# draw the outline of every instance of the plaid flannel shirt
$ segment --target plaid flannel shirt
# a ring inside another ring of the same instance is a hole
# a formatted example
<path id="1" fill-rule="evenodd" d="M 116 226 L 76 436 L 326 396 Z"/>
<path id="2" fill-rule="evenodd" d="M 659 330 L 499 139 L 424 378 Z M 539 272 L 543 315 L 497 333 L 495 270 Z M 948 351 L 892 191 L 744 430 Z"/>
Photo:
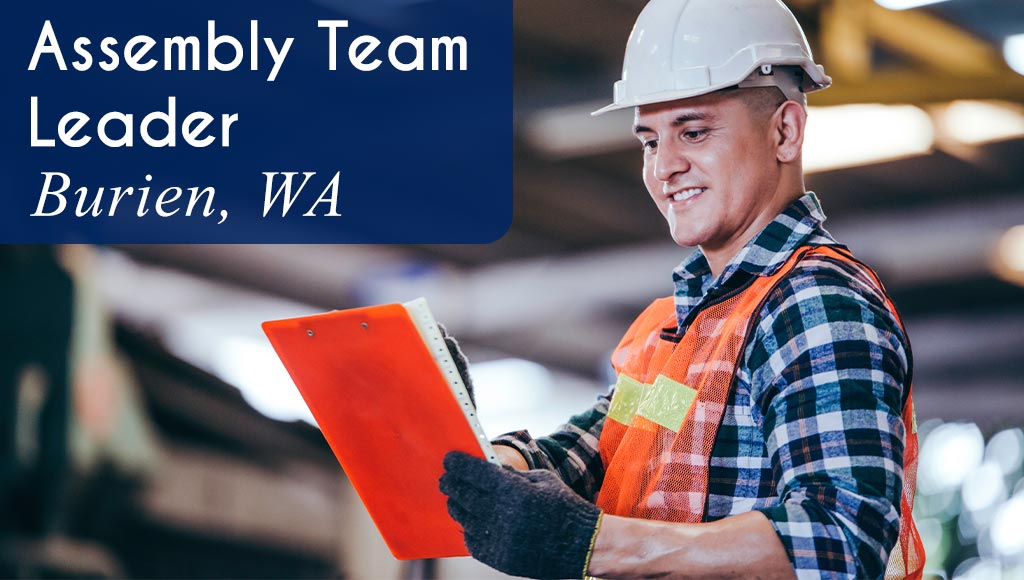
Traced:
<path id="1" fill-rule="evenodd" d="M 904 427 L 901 415 L 910 374 L 908 341 L 876 288 L 846 266 L 824 258 L 805 258 L 775 289 L 758 315 L 755 332 L 747 344 L 711 457 L 705 521 L 711 521 L 759 509 L 773 525 L 799 577 L 881 577 L 898 538 L 903 471 Z M 714 280 L 705 256 L 697 250 L 673 272 L 678 320 L 700 306 L 711 289 L 740 286 L 748 277 L 774 274 L 799 246 L 838 244 L 821 225 L 825 219 L 815 194 L 809 193 L 794 202 L 734 257 L 720 276 Z M 550 436 L 534 439 L 525 431 L 500 436 L 494 443 L 517 448 L 531 468 L 553 470 L 580 495 L 594 502 L 605 474 L 598 447 L 611 392 Z"/>

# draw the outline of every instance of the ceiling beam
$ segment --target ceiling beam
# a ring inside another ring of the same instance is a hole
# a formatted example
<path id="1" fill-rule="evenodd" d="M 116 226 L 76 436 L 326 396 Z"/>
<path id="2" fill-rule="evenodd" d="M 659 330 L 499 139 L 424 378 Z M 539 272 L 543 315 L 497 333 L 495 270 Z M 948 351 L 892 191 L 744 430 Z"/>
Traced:
<path id="1" fill-rule="evenodd" d="M 812 93 L 808 98 L 810 106 L 827 106 L 862 103 L 903 104 L 924 104 L 945 102 L 962 99 L 994 99 L 1020 102 L 1024 100 L 1024 77 L 1010 73 L 970 78 L 959 76 L 914 72 L 880 72 L 864 83 L 838 83 L 828 90 Z"/>
<path id="2" fill-rule="evenodd" d="M 639 180 L 631 182 L 622 182 L 564 162 L 545 162 L 524 155 L 515 164 L 516 224 L 549 232 L 574 245 L 606 245 L 610 243 L 634 241 L 652 228 L 661 226 L 663 220 L 649 204 L 649 197 Z M 638 206 L 647 208 L 651 211 L 636 212 Z M 632 143 L 633 139 L 623 130 Z"/>
<path id="3" fill-rule="evenodd" d="M 647 0 L 620 0 L 597 2 L 590 0 L 561 0 L 557 2 L 542 0 L 516 0 L 513 15 L 517 45 L 517 67 L 529 74 L 542 69 L 557 69 L 567 62 L 574 60 L 595 70 L 615 72 L 615 77 L 602 78 L 601 82 L 609 85 L 617 78 L 630 30 Z M 796 12 L 809 36 L 817 36 L 817 17 L 821 2 L 817 0 L 787 0 L 787 5 Z"/>
<path id="4" fill-rule="evenodd" d="M 219 245 L 134 244 L 112 246 L 150 264 L 168 266 L 205 277 L 277 295 L 286 295 L 305 303 L 326 304 L 339 309 L 357 304 L 357 297 L 352 294 L 353 281 L 377 269 L 399 268 L 409 262 L 409 251 L 402 246 L 354 245 L 337 246 L 333 245 L 269 245 L 265 244 Z M 274 268 L 274 275 L 264 275 L 269 264 Z"/>
<path id="5" fill-rule="evenodd" d="M 868 27 L 868 7 L 863 0 L 836 0 L 822 8 L 820 42 L 829 74 L 835 78 L 859 83 L 864 82 L 872 75 L 872 47 Z"/>
<path id="6" fill-rule="evenodd" d="M 871 32 L 877 40 L 892 49 L 932 69 L 947 74 L 964 77 L 997 75 L 1008 70 L 997 52 L 989 42 L 978 38 L 958 27 L 926 12 L 917 10 L 894 11 L 886 9 L 869 0 L 857 0 L 865 8 Z M 838 0 L 843 3 L 852 0 Z"/>
<path id="7" fill-rule="evenodd" d="M 642 8 L 642 3 L 624 3 L 596 2 L 592 0 L 561 0 L 554 2 L 547 0 L 517 0 L 513 5 L 513 22 L 517 38 L 529 42 L 538 41 L 552 47 L 557 47 L 568 52 L 597 57 L 605 63 L 615 63 L 616 68 L 621 60 L 630 29 Z M 608 38 L 618 38 L 616 42 L 610 42 Z"/>

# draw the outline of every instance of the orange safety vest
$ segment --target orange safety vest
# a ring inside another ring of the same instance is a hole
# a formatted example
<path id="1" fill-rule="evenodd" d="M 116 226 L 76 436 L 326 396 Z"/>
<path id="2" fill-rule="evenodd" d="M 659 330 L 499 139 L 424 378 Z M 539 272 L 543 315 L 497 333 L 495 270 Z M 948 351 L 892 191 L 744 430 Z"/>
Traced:
<path id="1" fill-rule="evenodd" d="M 711 302 L 693 320 L 678 343 L 661 338 L 664 332 L 675 334 L 677 323 L 673 298 L 661 298 L 649 306 L 632 325 L 611 357 L 619 377 L 598 445 L 606 471 L 597 504 L 608 514 L 664 521 L 697 523 L 703 521 L 707 496 L 709 464 L 718 431 L 734 383 L 737 367 L 756 323 L 756 315 L 773 289 L 805 256 L 814 255 L 841 261 L 863 272 L 878 289 L 901 328 L 903 323 L 874 273 L 843 250 L 829 245 L 800 248 L 773 276 L 757 277 L 747 286 Z M 912 517 L 918 450 L 918 442 L 911 395 L 909 391 L 902 418 L 907 427 L 904 456 L 904 475 L 899 542 L 890 556 L 886 577 L 920 578 L 924 562 L 924 550 Z"/>

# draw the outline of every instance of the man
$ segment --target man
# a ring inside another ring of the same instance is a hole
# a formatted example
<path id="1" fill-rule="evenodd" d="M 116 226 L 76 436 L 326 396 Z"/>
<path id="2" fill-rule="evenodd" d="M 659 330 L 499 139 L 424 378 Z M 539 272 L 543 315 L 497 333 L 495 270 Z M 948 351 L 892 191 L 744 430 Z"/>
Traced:
<path id="1" fill-rule="evenodd" d="M 806 114 L 806 92 L 827 88 L 832 82 L 815 63 L 796 19 L 778 0 L 652 0 L 637 20 L 626 51 L 623 79 L 615 85 L 615 102 L 601 111 L 634 107 L 634 130 L 643 148 L 643 181 L 678 244 L 700 248 L 673 272 L 675 296 L 654 302 L 633 324 L 611 358 L 619 377 L 612 394 L 550 436 L 536 439 L 521 431 L 494 441 L 507 470 L 456 452 L 447 456 L 441 486 L 473 556 L 505 573 L 538 577 L 839 577 L 917 576 L 924 562 L 911 514 L 917 442 L 910 398 L 910 349 L 898 316 L 877 279 L 828 234 L 817 198 L 804 189 L 801 160 Z"/>

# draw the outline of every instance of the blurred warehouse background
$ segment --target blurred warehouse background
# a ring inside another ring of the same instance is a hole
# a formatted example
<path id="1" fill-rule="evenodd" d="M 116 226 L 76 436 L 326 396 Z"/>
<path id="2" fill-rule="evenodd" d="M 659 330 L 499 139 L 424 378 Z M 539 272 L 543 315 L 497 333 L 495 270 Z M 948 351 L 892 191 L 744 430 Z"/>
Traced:
<path id="1" fill-rule="evenodd" d="M 227 577 L 476 578 L 496 575 L 468 560 L 401 564 L 390 558 L 258 327 L 263 320 L 426 296 L 436 316 L 460 338 L 473 364 L 481 418 L 490 435 L 525 426 L 539 435 L 588 405 L 609 383 L 607 356 L 633 318 L 651 299 L 671 292 L 670 270 L 690 252 L 674 245 L 640 181 L 640 148 L 630 134 L 630 114 L 590 117 L 610 96 L 628 31 L 644 0 L 515 0 L 515 222 L 504 239 L 486 246 L 242 246 L 0 247 L 0 344 L 0 577 Z M 915 350 L 915 400 L 923 439 L 917 513 L 933 574 L 950 578 L 1024 578 L 1024 105 L 1024 3 L 1019 0 L 788 0 L 836 86 L 812 97 L 806 152 L 807 179 L 830 217 L 827 227 L 880 273 L 904 315 Z M 380 1 L 378 19 L 407 0 Z"/>

